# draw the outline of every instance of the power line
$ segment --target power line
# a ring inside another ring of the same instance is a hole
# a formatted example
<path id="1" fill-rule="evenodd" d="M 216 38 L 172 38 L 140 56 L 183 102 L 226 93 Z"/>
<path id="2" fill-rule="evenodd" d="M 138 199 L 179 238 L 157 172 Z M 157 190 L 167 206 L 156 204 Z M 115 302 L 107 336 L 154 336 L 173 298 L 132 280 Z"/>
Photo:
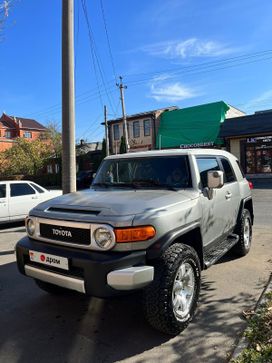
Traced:
<path id="1" fill-rule="evenodd" d="M 146 73 L 134 74 L 133 76 L 146 75 L 150 74 L 150 77 L 127 82 L 131 87 L 132 87 L 145 82 L 153 79 L 152 75 L 157 75 L 169 72 L 173 74 L 187 74 L 192 75 L 211 72 L 243 65 L 253 63 L 259 62 L 271 59 L 270 54 L 272 55 L 272 50 L 265 50 L 267 51 L 256 52 L 230 58 L 224 59 L 219 61 L 207 62 L 190 66 L 181 67 L 173 69 L 163 70 L 154 72 Z M 76 105 L 81 104 L 80 101 L 83 103 L 91 99 L 95 99 L 98 97 L 93 97 L 99 93 L 92 90 L 90 90 L 76 96 Z M 29 116 L 34 115 L 38 116 L 50 114 L 59 112 L 57 110 L 61 110 L 61 104 L 57 104 L 33 113 L 29 114 Z M 107 87 L 107 92 L 114 88 L 112 87 Z M 219 66 L 224 65 L 223 68 Z M 112 82 L 108 82 L 109 85 Z M 131 75 L 127 77 L 132 77 Z"/>
<path id="2" fill-rule="evenodd" d="M 89 42 L 91 53 L 91 57 L 93 66 L 93 70 L 94 70 L 97 87 L 98 90 L 101 107 L 103 107 L 103 101 L 99 84 L 97 71 L 96 66 L 95 57 L 94 40 L 92 34 L 91 26 L 90 25 L 87 11 L 86 4 L 85 0 L 81 0 L 81 3 L 83 11 L 85 18 L 86 23 L 88 32 Z"/>
<path id="3" fill-rule="evenodd" d="M 88 9 L 86 4 L 86 0 L 81 0 L 83 10 L 87 27 L 88 31 L 89 40 L 90 46 L 91 47 L 94 60 L 93 62 L 95 65 L 95 59 L 97 64 L 98 69 L 102 82 L 105 91 L 111 108 L 113 110 L 112 102 L 110 97 L 107 91 L 107 89 L 103 73 L 102 63 L 97 52 L 96 47 L 95 41 L 88 14 Z M 102 102 L 102 109 L 103 107 L 103 100 Z"/>
<path id="4" fill-rule="evenodd" d="M 113 69 L 113 73 L 115 78 L 115 82 L 117 82 L 116 70 L 114 61 L 113 57 L 112 50 L 109 37 L 106 20 L 105 15 L 104 7 L 103 4 L 103 0 L 100 0 L 100 4 L 102 15 L 104 26 L 106 36 L 107 40 L 108 48 L 111 61 L 112 69 Z"/>

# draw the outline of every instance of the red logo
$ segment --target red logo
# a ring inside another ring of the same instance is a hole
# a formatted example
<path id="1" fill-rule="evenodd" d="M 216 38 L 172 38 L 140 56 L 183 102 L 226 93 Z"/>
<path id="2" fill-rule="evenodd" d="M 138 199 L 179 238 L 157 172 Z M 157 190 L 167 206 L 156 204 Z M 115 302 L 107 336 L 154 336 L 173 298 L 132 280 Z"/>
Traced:
<path id="1" fill-rule="evenodd" d="M 46 256 L 42 255 L 41 254 L 40 259 L 43 263 L 45 261 L 45 257 Z"/>

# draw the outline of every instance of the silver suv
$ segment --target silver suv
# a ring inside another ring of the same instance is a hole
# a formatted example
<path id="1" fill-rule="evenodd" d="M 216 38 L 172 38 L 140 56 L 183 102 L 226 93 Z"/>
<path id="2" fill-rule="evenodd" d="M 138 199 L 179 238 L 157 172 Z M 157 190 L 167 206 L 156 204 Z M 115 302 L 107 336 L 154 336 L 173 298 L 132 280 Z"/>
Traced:
<path id="1" fill-rule="evenodd" d="M 34 278 L 39 287 L 51 293 L 62 293 L 70 289 L 99 297 L 107 297 L 142 288 L 144 313 L 151 325 L 161 331 L 175 336 L 186 327 L 194 315 L 199 295 L 201 270 L 210 266 L 231 249 L 240 256 L 246 255 L 250 249 L 251 243 L 253 217 L 253 205 L 249 185 L 242 173 L 237 159 L 229 153 L 221 150 L 193 149 L 191 150 L 169 150 L 144 152 L 110 156 L 103 161 L 90 190 L 68 194 L 40 204 L 31 211 L 26 221 L 28 235 L 19 241 L 16 248 L 18 266 L 21 273 Z"/>

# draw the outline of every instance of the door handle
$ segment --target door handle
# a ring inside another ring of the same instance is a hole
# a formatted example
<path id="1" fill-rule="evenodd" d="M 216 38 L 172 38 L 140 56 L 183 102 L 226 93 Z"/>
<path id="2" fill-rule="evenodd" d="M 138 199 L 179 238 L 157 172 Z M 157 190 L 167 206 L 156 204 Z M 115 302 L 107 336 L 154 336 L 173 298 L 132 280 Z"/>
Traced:
<path id="1" fill-rule="evenodd" d="M 33 196 L 32 199 L 38 199 L 38 197 L 37 196 Z"/>
<path id="2" fill-rule="evenodd" d="M 225 196 L 226 199 L 230 199 L 232 197 L 232 193 L 228 192 L 227 192 Z"/>
<path id="3" fill-rule="evenodd" d="M 0 204 L 5 204 L 6 203 L 5 199 L 4 201 L 0 201 Z"/>

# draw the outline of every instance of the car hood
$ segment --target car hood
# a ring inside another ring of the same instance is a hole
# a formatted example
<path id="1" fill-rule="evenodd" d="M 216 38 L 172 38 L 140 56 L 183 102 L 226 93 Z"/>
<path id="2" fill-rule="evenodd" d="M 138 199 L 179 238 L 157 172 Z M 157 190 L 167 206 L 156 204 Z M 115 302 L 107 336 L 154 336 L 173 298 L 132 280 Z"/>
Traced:
<path id="1" fill-rule="evenodd" d="M 45 211 L 55 209 L 59 210 L 64 209 L 81 211 L 84 215 L 84 211 L 88 213 L 95 212 L 101 216 L 124 216 L 133 215 L 150 212 L 163 208 L 168 208 L 173 205 L 193 199 L 197 197 L 197 192 L 190 190 L 175 191 L 167 190 L 154 190 L 150 189 L 146 190 L 140 189 L 133 190 L 121 189 L 92 189 L 84 191 L 77 192 L 64 195 L 50 200 L 40 204 L 32 210 Z"/>

